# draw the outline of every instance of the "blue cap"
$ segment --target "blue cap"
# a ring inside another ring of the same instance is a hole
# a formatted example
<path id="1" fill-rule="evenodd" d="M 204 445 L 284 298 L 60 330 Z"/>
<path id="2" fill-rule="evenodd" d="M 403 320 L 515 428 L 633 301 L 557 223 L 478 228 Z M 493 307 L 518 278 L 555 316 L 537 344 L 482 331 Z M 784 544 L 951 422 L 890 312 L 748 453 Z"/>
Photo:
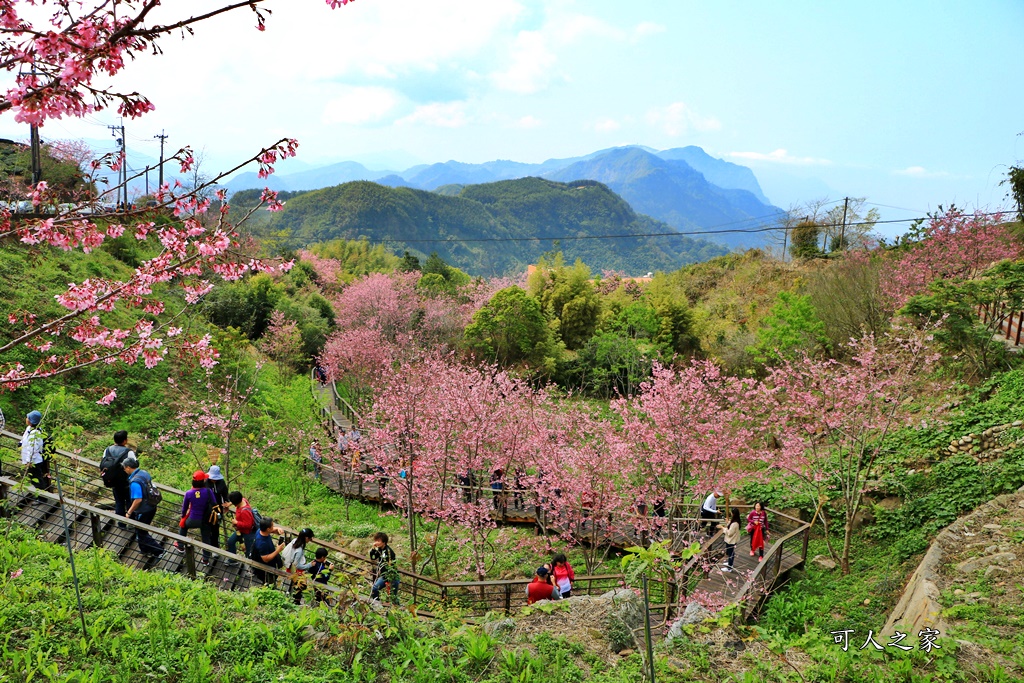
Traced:
<path id="1" fill-rule="evenodd" d="M 42 418 L 42 414 L 38 411 L 33 410 L 27 414 L 27 418 L 30 424 L 34 426 L 39 424 Z"/>

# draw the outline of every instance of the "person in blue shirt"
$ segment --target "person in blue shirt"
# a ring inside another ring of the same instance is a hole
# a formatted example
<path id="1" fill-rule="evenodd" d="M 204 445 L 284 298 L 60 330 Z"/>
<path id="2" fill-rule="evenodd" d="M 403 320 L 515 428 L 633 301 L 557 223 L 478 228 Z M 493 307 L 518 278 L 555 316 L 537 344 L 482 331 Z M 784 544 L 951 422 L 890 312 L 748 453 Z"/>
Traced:
<path id="1" fill-rule="evenodd" d="M 128 477 L 130 505 L 125 513 L 126 517 L 145 524 L 151 524 L 155 515 L 156 508 L 148 499 L 148 492 L 153 478 L 144 470 L 140 470 L 137 458 L 130 456 L 124 459 L 122 466 Z M 157 541 L 146 531 L 142 529 L 136 529 L 136 539 L 141 553 L 154 557 L 160 557 L 164 551 L 162 544 Z"/>
<path id="2" fill-rule="evenodd" d="M 250 556 L 250 560 L 278 569 L 282 568 L 283 562 L 280 556 L 285 547 L 285 542 L 281 540 L 275 544 L 272 533 L 278 529 L 271 518 L 265 517 L 261 522 Z M 277 577 L 272 574 L 268 575 L 265 571 L 254 568 L 253 575 L 261 583 L 273 585 Z"/>

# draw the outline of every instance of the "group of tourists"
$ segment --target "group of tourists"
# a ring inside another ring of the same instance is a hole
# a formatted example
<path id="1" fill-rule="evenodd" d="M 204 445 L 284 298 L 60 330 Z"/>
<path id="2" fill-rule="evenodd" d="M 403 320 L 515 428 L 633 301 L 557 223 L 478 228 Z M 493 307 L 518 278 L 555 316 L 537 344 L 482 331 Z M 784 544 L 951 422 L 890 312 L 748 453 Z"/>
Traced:
<path id="1" fill-rule="evenodd" d="M 531 605 L 539 601 L 548 600 L 569 599 L 572 595 L 572 583 L 575 579 L 575 574 L 564 553 L 558 553 L 552 557 L 551 561 L 537 568 L 532 581 L 526 587 L 527 604 Z"/>
<path id="2" fill-rule="evenodd" d="M 285 538 L 284 531 L 269 517 L 263 517 L 240 491 L 230 491 L 220 466 L 213 464 L 206 471 L 198 470 L 192 473 L 190 489 L 183 496 L 178 525 L 180 535 L 187 538 L 190 530 L 196 530 L 202 543 L 216 548 L 220 547 L 221 526 L 226 523 L 225 512 L 233 511 L 231 532 L 224 541 L 229 555 L 236 556 L 241 542 L 246 558 L 258 564 L 284 571 L 290 576 L 292 594 L 296 604 L 300 604 L 309 581 L 313 583 L 315 603 L 326 601 L 328 592 L 318 586 L 326 586 L 333 569 L 326 547 L 317 546 L 312 561 L 306 561 L 307 544 L 315 537 L 312 529 L 304 528 L 292 539 Z M 105 448 L 98 467 L 103 486 L 110 489 L 114 502 L 114 514 L 147 525 L 152 524 L 163 496 L 150 474 L 140 467 L 138 454 L 128 443 L 128 431 L 120 430 L 113 434 L 113 444 Z M 43 417 L 39 411 L 31 411 L 26 417 L 26 428 L 21 441 L 21 460 L 26 480 L 38 490 L 51 490 L 50 461 L 51 443 L 40 427 Z M 392 603 L 398 604 L 399 575 L 395 566 L 396 554 L 389 546 L 387 534 L 377 533 L 370 554 L 372 581 L 371 597 L 378 600 L 381 590 L 387 588 Z M 139 552 L 154 559 L 162 558 L 167 548 L 143 527 L 133 527 Z M 257 567 L 252 568 L 254 577 L 262 583 L 274 583 L 275 575 Z M 203 548 L 199 565 L 210 568 L 212 552 Z M 185 545 L 176 540 L 169 549 L 184 554 Z M 237 566 L 237 559 L 228 559 L 226 565 Z M 119 527 L 128 528 L 122 521 Z"/>
<path id="3" fill-rule="evenodd" d="M 750 536 L 750 556 L 758 555 L 758 562 L 763 561 L 765 545 L 769 532 L 768 519 L 765 503 L 756 502 L 746 518 L 746 530 Z M 723 534 L 726 548 L 726 563 L 720 568 L 724 572 L 729 573 L 734 572 L 735 550 L 740 538 L 741 520 L 740 511 L 733 506 Z M 718 499 L 724 495 L 720 492 L 716 490 L 707 496 L 700 509 L 701 529 L 709 525 L 708 538 L 712 537 L 718 529 Z"/>

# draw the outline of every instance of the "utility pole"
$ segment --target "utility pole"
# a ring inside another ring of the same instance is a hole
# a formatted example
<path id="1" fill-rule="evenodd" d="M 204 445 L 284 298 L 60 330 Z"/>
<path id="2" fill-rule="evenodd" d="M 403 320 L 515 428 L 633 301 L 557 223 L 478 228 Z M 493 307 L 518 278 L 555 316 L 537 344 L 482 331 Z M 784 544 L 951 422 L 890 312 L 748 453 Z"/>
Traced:
<path id="1" fill-rule="evenodd" d="M 163 188 L 164 180 L 163 172 L 164 168 L 164 144 L 169 135 L 164 134 L 163 128 L 160 134 L 153 137 L 160 140 L 159 176 L 159 187 Z"/>
<path id="2" fill-rule="evenodd" d="M 849 198 L 850 197 L 844 197 L 844 209 L 841 232 L 840 243 L 840 248 L 845 250 L 845 231 Z"/>
<path id="3" fill-rule="evenodd" d="M 147 165 L 145 171 L 145 188 L 146 188 L 145 192 L 147 197 L 148 197 L 150 193 L 149 182 L 149 175 L 150 167 L 151 166 Z"/>
<path id="4" fill-rule="evenodd" d="M 32 183 L 33 187 L 39 183 L 42 179 L 41 158 L 41 143 L 39 135 L 38 125 L 32 124 L 30 128 L 31 161 L 32 169 Z"/>
<path id="5" fill-rule="evenodd" d="M 125 131 L 122 118 L 122 122 L 120 126 L 108 126 L 121 148 L 120 155 L 120 167 L 118 179 L 118 196 L 115 202 L 125 209 L 127 208 L 127 199 L 128 195 L 127 186 L 127 162 L 125 144 L 126 140 L 125 135 Z M 120 133 L 120 138 L 117 137 Z"/>

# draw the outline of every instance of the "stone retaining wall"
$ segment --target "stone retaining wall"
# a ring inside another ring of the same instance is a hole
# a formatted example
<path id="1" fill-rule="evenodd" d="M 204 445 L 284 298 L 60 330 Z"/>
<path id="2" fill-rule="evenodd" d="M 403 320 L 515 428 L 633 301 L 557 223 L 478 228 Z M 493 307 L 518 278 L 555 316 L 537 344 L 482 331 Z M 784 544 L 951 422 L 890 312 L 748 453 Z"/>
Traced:
<path id="1" fill-rule="evenodd" d="M 887 637 L 894 633 L 896 626 L 914 635 L 927 626 L 946 634 L 948 626 L 942 617 L 942 606 L 937 602 L 941 592 L 939 571 L 947 554 L 958 552 L 964 544 L 966 530 L 977 526 L 976 522 L 988 517 L 991 512 L 1007 507 L 1015 501 L 1024 502 L 1024 486 L 1015 493 L 999 496 L 983 505 L 968 515 L 957 520 L 939 533 L 909 581 L 899 601 L 887 620 L 882 632 Z"/>

